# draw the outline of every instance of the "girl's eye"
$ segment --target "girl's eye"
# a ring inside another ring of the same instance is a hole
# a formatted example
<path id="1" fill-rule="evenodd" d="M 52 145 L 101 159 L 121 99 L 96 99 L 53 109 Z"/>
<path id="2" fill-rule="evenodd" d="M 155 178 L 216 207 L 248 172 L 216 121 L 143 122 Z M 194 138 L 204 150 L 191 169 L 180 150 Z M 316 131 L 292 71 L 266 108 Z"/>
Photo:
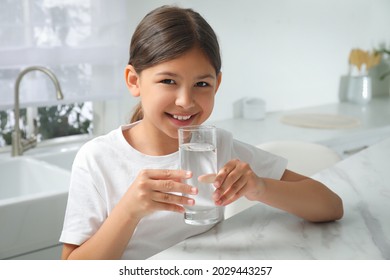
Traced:
<path id="1" fill-rule="evenodd" d="M 168 84 L 175 84 L 175 81 L 171 79 L 165 79 L 161 81 L 159 82 L 161 83 L 170 85 Z"/>
<path id="2" fill-rule="evenodd" d="M 206 87 L 210 85 L 206 82 L 197 82 L 195 86 L 198 87 Z"/>

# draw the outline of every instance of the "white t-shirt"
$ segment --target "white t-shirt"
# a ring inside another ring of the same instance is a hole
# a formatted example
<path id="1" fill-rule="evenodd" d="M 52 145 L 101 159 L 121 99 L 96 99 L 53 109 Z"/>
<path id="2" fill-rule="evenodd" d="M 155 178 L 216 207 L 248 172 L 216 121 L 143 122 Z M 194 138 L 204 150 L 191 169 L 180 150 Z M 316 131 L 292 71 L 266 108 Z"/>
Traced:
<path id="1" fill-rule="evenodd" d="M 143 154 L 133 148 L 124 138 L 122 131 L 129 129 L 138 123 L 134 123 L 129 125 L 125 125 L 103 136 L 98 137 L 84 144 L 76 156 L 73 165 L 68 200 L 63 230 L 59 242 L 80 245 L 94 235 L 130 186 L 142 169 L 179 169 L 179 152 L 163 156 L 151 156 Z M 122 257 L 124 259 L 145 259 L 187 238 L 209 230 L 214 226 L 196 226 L 185 224 L 183 214 L 166 211 L 159 211 L 143 218 L 137 226 Z M 252 169 L 258 176 L 271 178 L 280 179 L 287 165 L 286 160 L 247 144 L 234 140 L 229 132 L 218 129 L 217 136 L 218 143 L 217 150 L 218 165 L 219 169 L 231 159 L 237 158 L 250 164 Z"/>

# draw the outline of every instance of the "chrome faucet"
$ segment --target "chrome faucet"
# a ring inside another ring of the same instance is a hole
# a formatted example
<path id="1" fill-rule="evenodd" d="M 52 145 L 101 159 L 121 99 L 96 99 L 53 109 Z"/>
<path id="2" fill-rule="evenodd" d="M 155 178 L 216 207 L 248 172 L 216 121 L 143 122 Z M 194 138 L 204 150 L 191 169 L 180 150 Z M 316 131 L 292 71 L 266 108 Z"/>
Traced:
<path id="1" fill-rule="evenodd" d="M 40 71 L 46 74 L 51 79 L 54 84 L 56 91 L 57 99 L 59 100 L 63 99 L 63 95 L 58 80 L 52 71 L 44 67 L 38 66 L 33 66 L 27 68 L 20 72 L 17 78 L 15 83 L 14 96 L 14 115 L 15 123 L 14 130 L 12 133 L 12 156 L 19 156 L 23 154 L 23 152 L 27 150 L 36 146 L 37 142 L 35 135 L 29 137 L 28 139 L 22 139 L 19 122 L 20 116 L 19 92 L 19 88 L 21 81 L 25 74 L 32 71 Z"/>

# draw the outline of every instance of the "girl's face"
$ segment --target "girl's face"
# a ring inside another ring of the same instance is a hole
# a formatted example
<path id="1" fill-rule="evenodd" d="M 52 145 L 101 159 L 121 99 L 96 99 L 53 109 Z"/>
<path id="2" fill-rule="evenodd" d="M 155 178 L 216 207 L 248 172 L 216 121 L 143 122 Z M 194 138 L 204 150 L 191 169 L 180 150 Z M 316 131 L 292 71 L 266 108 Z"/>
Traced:
<path id="1" fill-rule="evenodd" d="M 144 126 L 150 137 L 157 136 L 162 140 L 166 137 L 177 139 L 177 129 L 182 126 L 201 124 L 211 115 L 214 104 L 214 98 L 221 81 L 221 75 L 216 75 L 214 68 L 202 51 L 198 48 L 194 48 L 176 59 L 164 62 L 144 70 L 138 75 L 131 66 L 128 66 L 127 75 L 128 85 L 134 96 L 140 96 L 141 99 L 144 117 L 140 125 Z"/>

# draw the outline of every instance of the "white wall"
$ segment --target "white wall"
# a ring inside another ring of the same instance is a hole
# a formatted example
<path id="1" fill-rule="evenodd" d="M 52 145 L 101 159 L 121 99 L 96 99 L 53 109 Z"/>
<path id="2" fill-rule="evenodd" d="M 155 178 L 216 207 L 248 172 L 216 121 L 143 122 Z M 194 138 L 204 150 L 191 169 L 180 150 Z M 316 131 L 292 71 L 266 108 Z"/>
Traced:
<path id="1" fill-rule="evenodd" d="M 150 0 L 146 1 L 130 0 L 129 5 L 129 37 L 143 16 L 152 9 L 164 4 L 177 4 L 182 7 L 191 7 L 200 12 L 213 27 L 219 38 L 222 52 L 223 64 L 223 81 L 218 94 L 215 109 L 211 119 L 216 120 L 233 117 L 233 103 L 243 97 L 251 96 L 263 98 L 267 103 L 267 111 L 290 109 L 338 101 L 338 94 L 340 77 L 348 73 L 348 58 L 351 48 L 359 48 L 370 50 L 382 42 L 390 43 L 390 0 L 384 0 L 293 0 L 243 0 L 239 1 L 227 0 L 192 0 L 170 1 Z M 119 104 L 122 116 L 128 114 L 135 101 L 129 98 Z"/>

